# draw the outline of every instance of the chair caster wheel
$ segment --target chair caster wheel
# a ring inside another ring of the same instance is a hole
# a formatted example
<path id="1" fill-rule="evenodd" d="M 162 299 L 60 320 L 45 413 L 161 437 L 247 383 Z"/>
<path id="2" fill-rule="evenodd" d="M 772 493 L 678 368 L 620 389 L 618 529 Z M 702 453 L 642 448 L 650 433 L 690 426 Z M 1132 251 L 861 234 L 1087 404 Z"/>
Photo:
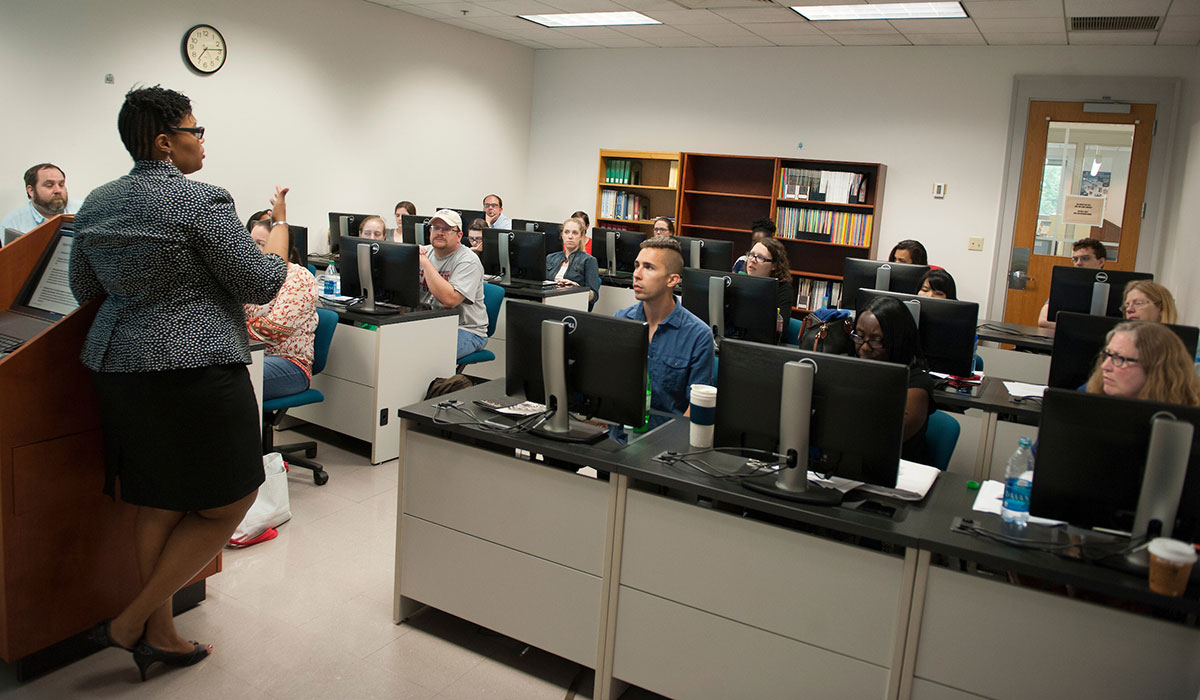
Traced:
<path id="1" fill-rule="evenodd" d="M 313 475 L 313 479 L 315 484 L 319 486 L 326 484 L 329 480 L 329 476 L 327 472 L 321 471 L 316 471 Z"/>
<path id="2" fill-rule="evenodd" d="M 305 457 L 309 459 L 314 459 L 317 455 L 317 449 L 314 445 L 314 447 L 305 448 L 304 453 Z"/>

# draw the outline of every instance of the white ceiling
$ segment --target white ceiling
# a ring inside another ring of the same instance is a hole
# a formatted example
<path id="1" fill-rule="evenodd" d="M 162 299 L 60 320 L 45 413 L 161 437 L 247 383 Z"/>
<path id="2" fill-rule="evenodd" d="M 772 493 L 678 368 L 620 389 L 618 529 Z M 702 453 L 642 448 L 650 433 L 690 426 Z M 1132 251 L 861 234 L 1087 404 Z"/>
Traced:
<path id="1" fill-rule="evenodd" d="M 809 22 L 788 8 L 792 5 L 845 4 L 859 0 L 741 0 L 427 0 L 368 0 L 368 1 L 537 49 L 571 48 L 698 47 L 869 45 L 1149 45 L 1200 46 L 1200 0 L 962 0 L 969 19 Z M 523 14 L 618 11 L 635 10 L 661 21 L 661 25 L 602 28 L 546 28 L 517 17 Z M 1069 31 L 1071 17 L 1120 17 L 1154 16 L 1159 18 L 1154 31 Z"/>

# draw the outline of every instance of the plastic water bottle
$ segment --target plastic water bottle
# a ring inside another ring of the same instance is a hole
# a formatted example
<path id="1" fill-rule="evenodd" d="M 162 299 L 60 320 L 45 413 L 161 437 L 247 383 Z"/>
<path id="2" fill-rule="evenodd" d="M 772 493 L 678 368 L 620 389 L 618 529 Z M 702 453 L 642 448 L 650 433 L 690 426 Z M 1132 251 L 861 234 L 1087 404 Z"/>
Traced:
<path id="1" fill-rule="evenodd" d="M 784 319 L 781 312 L 781 309 L 777 309 L 776 330 L 776 334 L 777 338 L 781 338 L 784 328 Z"/>
<path id="2" fill-rule="evenodd" d="M 323 274 L 318 277 L 318 285 L 319 293 L 324 296 L 340 296 L 340 276 L 333 263 L 330 263 Z"/>
<path id="3" fill-rule="evenodd" d="M 1032 449 L 1032 441 L 1028 438 L 1022 437 L 1016 450 L 1008 460 L 1005 477 L 1005 485 L 1001 510 L 1001 516 L 1004 522 L 1020 527 L 1026 527 L 1029 516 L 1029 502 L 1032 485 L 1034 464 Z"/>

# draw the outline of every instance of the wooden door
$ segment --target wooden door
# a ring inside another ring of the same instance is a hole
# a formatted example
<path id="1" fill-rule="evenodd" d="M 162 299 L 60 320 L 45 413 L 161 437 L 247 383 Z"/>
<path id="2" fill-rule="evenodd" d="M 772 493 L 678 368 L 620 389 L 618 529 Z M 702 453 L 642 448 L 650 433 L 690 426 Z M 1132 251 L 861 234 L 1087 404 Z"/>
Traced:
<path id="1" fill-rule="evenodd" d="M 1029 113 L 1004 316 L 1004 321 L 1036 326 L 1039 312 L 1049 295 L 1052 266 L 1071 264 L 1072 241 L 1089 236 L 1103 241 L 1109 257 L 1105 269 L 1134 270 L 1156 108 L 1154 104 L 1126 104 L 1031 101 Z M 1075 222 L 1084 220 L 1080 213 L 1093 204 L 1104 212 L 1099 226 Z"/>

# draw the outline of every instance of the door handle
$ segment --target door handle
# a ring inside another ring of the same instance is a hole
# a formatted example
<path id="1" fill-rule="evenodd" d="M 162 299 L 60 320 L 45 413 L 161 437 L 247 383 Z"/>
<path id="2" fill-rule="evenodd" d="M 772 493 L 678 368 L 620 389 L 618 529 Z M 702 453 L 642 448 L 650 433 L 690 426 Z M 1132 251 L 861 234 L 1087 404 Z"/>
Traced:
<path id="1" fill-rule="evenodd" d="M 1026 272 L 1020 270 L 1016 270 L 1010 273 L 1013 279 L 1018 282 L 1032 282 L 1036 281 L 1035 278 L 1029 276 Z"/>

